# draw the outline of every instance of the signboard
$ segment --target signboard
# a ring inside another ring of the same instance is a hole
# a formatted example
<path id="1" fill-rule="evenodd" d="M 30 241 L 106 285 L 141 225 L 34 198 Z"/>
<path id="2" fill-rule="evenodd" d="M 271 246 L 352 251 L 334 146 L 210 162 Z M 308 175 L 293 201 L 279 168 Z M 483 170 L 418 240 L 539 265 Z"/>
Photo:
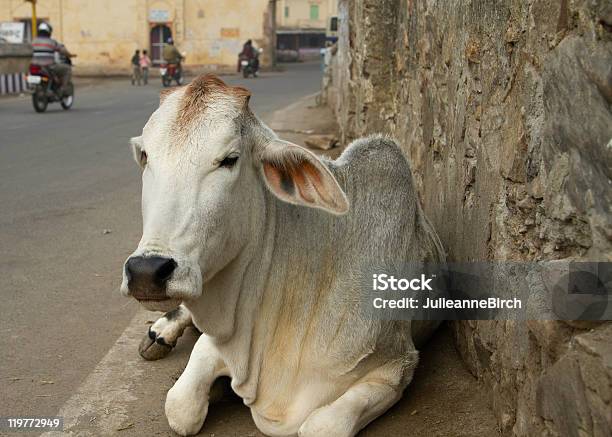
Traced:
<path id="1" fill-rule="evenodd" d="M 152 22 L 169 22 L 170 20 L 170 14 L 168 10 L 156 9 L 151 9 L 149 12 L 149 21 Z"/>
<path id="2" fill-rule="evenodd" d="M 0 41 L 5 41 L 11 43 L 23 43 L 24 39 L 25 27 L 25 23 L 21 22 L 0 22 Z"/>
<path id="3" fill-rule="evenodd" d="M 239 29 L 237 28 L 221 28 L 221 37 L 224 38 L 238 38 L 240 34 Z"/>

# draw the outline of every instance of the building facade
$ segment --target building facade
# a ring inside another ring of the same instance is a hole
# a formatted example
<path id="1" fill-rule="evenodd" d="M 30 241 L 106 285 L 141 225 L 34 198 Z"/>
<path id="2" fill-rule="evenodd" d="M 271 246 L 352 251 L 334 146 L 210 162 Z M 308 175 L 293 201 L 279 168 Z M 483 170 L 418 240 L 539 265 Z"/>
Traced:
<path id="1" fill-rule="evenodd" d="M 329 19 L 334 16 L 337 16 L 337 0 L 278 0 L 276 9 L 277 25 L 278 29 L 298 29 L 325 30 L 328 26 Z"/>
<path id="2" fill-rule="evenodd" d="M 48 22 L 54 27 L 54 37 L 65 44 L 70 51 L 77 54 L 75 65 L 78 72 L 89 74 L 115 74 L 129 71 L 131 57 L 135 49 L 148 50 L 154 62 L 161 60 L 161 47 L 166 39 L 172 36 L 179 50 L 186 53 L 185 67 L 205 65 L 209 68 L 235 66 L 238 54 L 247 39 L 252 39 L 257 46 L 264 49 L 262 63 L 266 65 L 271 57 L 271 43 L 274 39 L 271 33 L 270 0 L 107 0 L 103 2 L 92 0 L 37 0 L 37 17 Z M 0 0 L 0 22 L 23 21 L 27 27 L 26 38 L 30 31 L 31 4 L 23 0 Z"/>
<path id="3" fill-rule="evenodd" d="M 279 59 L 288 61 L 319 58 L 319 50 L 325 46 L 326 41 L 335 40 L 335 28 L 337 24 L 337 0 L 278 0 L 276 10 L 276 21 L 277 53 Z"/>

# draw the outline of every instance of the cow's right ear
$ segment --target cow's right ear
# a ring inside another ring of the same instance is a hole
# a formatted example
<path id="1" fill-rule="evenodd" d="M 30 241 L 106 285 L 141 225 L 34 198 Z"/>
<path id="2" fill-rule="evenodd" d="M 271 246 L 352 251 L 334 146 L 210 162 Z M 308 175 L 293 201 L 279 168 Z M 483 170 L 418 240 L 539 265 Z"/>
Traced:
<path id="1" fill-rule="evenodd" d="M 142 136 L 137 136 L 139 137 L 134 137 L 130 139 L 130 147 L 131 147 L 134 159 L 139 166 L 144 169 L 147 161 L 147 157 L 146 153 L 143 149 L 143 145 Z"/>
<path id="2" fill-rule="evenodd" d="M 263 174 L 266 184 L 273 194 L 283 201 L 293 204 L 322 209 L 336 215 L 345 214 L 349 208 L 349 203 L 346 195 L 328 168 L 311 152 L 295 144 L 279 140 L 274 140 L 265 146 L 260 157 Z"/>

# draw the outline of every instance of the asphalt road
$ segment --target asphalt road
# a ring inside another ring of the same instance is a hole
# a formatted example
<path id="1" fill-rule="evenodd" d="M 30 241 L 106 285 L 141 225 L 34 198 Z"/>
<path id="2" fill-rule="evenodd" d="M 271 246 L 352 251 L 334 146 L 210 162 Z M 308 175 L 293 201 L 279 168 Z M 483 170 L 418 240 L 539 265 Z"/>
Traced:
<path id="1" fill-rule="evenodd" d="M 139 134 L 147 118 L 157 107 L 161 82 L 155 79 L 146 87 L 132 87 L 128 81 L 107 80 L 77 87 L 74 108 L 64 112 L 58 104 L 50 105 L 47 113 L 35 114 L 28 97 L 0 99 L 0 323 L 0 416 L 23 415 L 54 415 L 117 340 L 137 311 L 138 306 L 134 301 L 121 298 L 117 291 L 123 261 L 137 245 L 141 229 L 139 172 L 128 149 L 128 138 Z M 318 64 L 294 64 L 286 67 L 286 72 L 265 73 L 258 79 L 244 80 L 234 75 L 223 78 L 229 82 L 245 86 L 252 91 L 251 106 L 264 119 L 274 111 L 318 90 L 321 77 Z"/>

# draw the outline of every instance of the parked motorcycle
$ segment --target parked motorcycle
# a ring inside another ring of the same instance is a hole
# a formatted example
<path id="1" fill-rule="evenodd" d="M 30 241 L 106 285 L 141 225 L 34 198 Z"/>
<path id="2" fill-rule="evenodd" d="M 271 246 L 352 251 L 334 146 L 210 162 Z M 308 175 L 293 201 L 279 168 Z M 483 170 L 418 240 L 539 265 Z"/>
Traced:
<path id="1" fill-rule="evenodd" d="M 29 87 L 32 94 L 32 101 L 35 111 L 41 113 L 45 111 L 49 103 L 59 102 L 64 110 L 68 110 L 72 107 L 74 100 L 74 86 L 70 81 L 63 95 L 60 94 L 61 88 L 61 81 L 59 77 L 46 67 L 32 64 L 29 67 L 29 73 L 26 78 Z"/>
<path id="2" fill-rule="evenodd" d="M 183 81 L 182 69 L 178 69 L 178 64 L 171 63 L 169 64 L 165 63 L 160 66 L 160 74 L 162 79 L 162 83 L 164 87 L 168 87 L 171 85 L 173 80 L 175 81 L 178 86 L 182 85 Z"/>

